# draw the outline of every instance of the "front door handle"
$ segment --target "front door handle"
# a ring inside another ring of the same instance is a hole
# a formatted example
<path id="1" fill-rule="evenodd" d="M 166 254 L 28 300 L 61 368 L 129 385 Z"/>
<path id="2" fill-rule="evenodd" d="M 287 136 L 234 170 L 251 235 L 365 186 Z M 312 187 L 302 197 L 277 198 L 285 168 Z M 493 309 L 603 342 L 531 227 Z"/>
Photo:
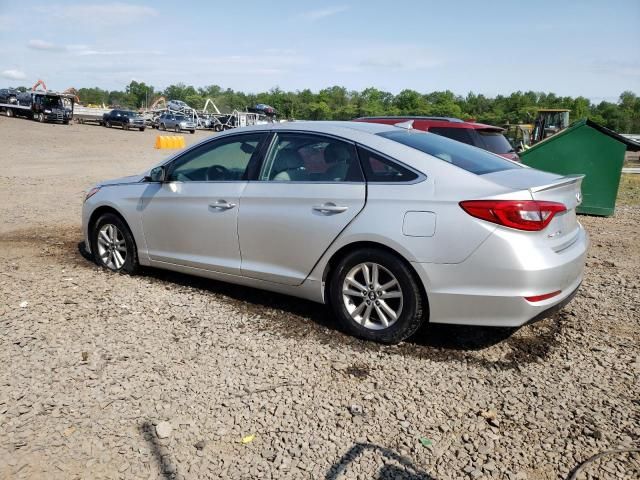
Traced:
<path id="1" fill-rule="evenodd" d="M 348 206 L 339 206 L 332 202 L 327 202 L 326 204 L 313 206 L 313 210 L 325 214 L 333 214 L 342 213 L 348 210 Z"/>
<path id="2" fill-rule="evenodd" d="M 210 204 L 209 203 L 209 207 L 217 210 L 228 210 L 233 208 L 237 206 L 235 205 L 237 204 L 228 202 L 225 200 L 219 200 L 215 202 Z"/>

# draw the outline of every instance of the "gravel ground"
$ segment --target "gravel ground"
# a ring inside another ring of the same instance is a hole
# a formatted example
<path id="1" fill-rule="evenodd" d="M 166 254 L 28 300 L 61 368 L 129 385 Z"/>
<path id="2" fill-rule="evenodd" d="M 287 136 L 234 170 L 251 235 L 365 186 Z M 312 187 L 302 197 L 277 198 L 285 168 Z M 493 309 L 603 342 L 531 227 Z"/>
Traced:
<path id="1" fill-rule="evenodd" d="M 43 125 L 25 120 L 0 118 L 0 347 L 0 478 L 85 479 L 111 478 L 172 479 L 228 478 L 375 479 L 563 479 L 586 458 L 607 449 L 640 445 L 639 332 L 640 206 L 621 205 L 614 218 L 580 217 L 593 238 L 584 284 L 574 301 L 555 317 L 514 331 L 428 325 L 412 340 L 390 347 L 356 340 L 339 333 L 324 307 L 301 300 L 152 269 L 134 277 L 108 273 L 83 258 L 78 249 L 82 190 L 97 180 L 138 172 L 167 154 L 153 149 L 155 132 L 127 132 L 88 126 Z M 640 455 L 610 455 L 587 466 L 579 478 L 640 478 Z M 207 134 L 185 135 L 189 143 Z"/>

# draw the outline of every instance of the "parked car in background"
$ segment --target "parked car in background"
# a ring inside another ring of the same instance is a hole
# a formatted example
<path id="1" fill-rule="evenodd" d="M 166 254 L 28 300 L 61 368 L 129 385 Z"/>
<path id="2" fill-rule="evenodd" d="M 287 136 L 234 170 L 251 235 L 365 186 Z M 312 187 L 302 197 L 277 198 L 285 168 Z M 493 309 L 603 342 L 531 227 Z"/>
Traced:
<path id="1" fill-rule="evenodd" d="M 168 112 L 164 112 L 156 121 L 158 130 L 175 130 L 178 134 L 183 130 L 188 130 L 192 134 L 194 134 L 197 127 L 196 123 L 184 115 Z"/>
<path id="2" fill-rule="evenodd" d="M 519 157 L 513 147 L 503 134 L 504 128 L 473 122 L 467 122 L 456 118 L 442 117 L 396 116 L 387 116 L 385 117 L 362 117 L 354 120 L 361 122 L 379 123 L 391 125 L 413 120 L 413 128 L 447 137 L 491 152 L 511 160 L 519 161 Z"/>
<path id="3" fill-rule="evenodd" d="M 143 117 L 136 112 L 125 110 L 114 109 L 108 113 L 104 113 L 102 122 L 104 126 L 110 128 L 113 126 L 120 126 L 126 130 L 136 128 L 141 131 L 145 131 L 145 121 Z"/>
<path id="4" fill-rule="evenodd" d="M 588 238 L 576 217 L 582 176 L 565 177 L 532 169 L 445 137 L 398 127 L 358 122 L 299 122 L 249 127 L 223 132 L 183 151 L 140 175 L 102 182 L 86 192 L 82 216 L 85 245 L 98 264 L 113 271 L 132 273 L 142 264 L 293 295 L 328 304 L 345 330 L 359 337 L 387 343 L 398 342 L 414 333 L 425 322 L 514 327 L 544 316 L 570 300 L 582 281 Z"/>

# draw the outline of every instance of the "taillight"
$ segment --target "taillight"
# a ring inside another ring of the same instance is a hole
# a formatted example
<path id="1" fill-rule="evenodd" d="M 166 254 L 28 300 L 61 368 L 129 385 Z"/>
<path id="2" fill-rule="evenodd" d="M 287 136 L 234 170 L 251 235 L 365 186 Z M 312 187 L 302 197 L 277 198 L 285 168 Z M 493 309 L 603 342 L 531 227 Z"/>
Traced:
<path id="1" fill-rule="evenodd" d="M 566 211 L 565 205 L 555 202 L 528 200 L 472 200 L 460 202 L 460 206 L 470 215 L 481 219 L 511 228 L 528 231 L 539 231 L 545 228 L 551 221 L 554 216 L 558 213 Z"/>

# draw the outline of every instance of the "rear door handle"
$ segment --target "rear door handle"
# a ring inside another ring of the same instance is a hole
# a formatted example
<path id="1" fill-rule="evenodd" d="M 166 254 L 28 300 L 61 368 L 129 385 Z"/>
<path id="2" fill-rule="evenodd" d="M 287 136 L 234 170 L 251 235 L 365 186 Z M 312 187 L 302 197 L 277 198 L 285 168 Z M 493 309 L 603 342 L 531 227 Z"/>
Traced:
<path id="1" fill-rule="evenodd" d="M 341 206 L 337 205 L 332 202 L 327 202 L 326 204 L 313 206 L 313 210 L 319 212 L 319 213 L 332 214 L 342 213 L 348 210 L 348 206 Z"/>
<path id="2" fill-rule="evenodd" d="M 228 210 L 233 208 L 237 206 L 235 205 L 237 204 L 228 202 L 225 200 L 219 200 L 215 202 L 208 205 L 210 207 L 217 210 Z"/>

